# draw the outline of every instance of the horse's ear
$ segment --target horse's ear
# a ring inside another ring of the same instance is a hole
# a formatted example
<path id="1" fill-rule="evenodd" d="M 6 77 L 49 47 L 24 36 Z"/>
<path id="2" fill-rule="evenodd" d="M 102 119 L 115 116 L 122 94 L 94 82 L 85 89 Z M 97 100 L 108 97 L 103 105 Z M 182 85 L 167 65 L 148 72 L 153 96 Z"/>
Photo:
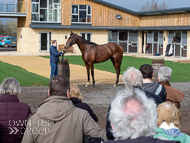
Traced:
<path id="1" fill-rule="evenodd" d="M 71 34 L 75 34 L 72 32 L 71 30 Z"/>

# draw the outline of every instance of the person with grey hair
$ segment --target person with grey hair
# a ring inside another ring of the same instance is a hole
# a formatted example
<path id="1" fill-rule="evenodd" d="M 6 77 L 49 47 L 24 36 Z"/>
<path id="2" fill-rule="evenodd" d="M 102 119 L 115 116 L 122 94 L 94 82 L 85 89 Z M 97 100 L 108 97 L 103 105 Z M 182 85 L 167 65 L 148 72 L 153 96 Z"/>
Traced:
<path id="1" fill-rule="evenodd" d="M 141 72 L 137 69 L 133 67 L 129 67 L 123 74 L 122 79 L 124 83 L 127 88 L 133 88 L 138 89 L 145 93 L 145 94 L 148 98 L 152 98 L 157 106 L 161 103 L 163 102 L 161 98 L 158 96 L 154 94 L 147 91 L 143 91 L 142 88 L 143 77 Z M 113 136 L 110 122 L 109 117 L 109 112 L 111 107 L 109 107 L 107 117 L 106 129 L 107 133 L 106 132 L 108 139 L 113 140 L 114 140 L 114 136 Z"/>
<path id="2" fill-rule="evenodd" d="M 0 86 L 0 131 L 0 142 L 6 143 L 11 142 L 17 143 L 21 142 L 24 132 L 26 125 L 27 118 L 28 118 L 31 113 L 30 107 L 26 104 L 21 102 L 20 103 L 18 97 L 21 92 L 21 88 L 19 83 L 15 78 L 11 78 L 11 77 L 5 79 Z"/>
<path id="3" fill-rule="evenodd" d="M 180 107 L 180 103 L 184 97 L 185 95 L 185 94 L 178 90 L 172 87 L 171 86 L 169 82 L 170 82 L 172 74 L 172 70 L 171 68 L 166 66 L 163 66 L 159 68 L 158 72 L 158 76 L 159 84 L 163 85 L 165 88 L 167 93 L 166 100 L 166 101 L 170 102 L 175 105 L 179 110 Z"/>
<path id="4" fill-rule="evenodd" d="M 153 99 L 149 98 L 147 98 L 144 92 L 138 89 L 132 88 L 128 88 L 118 93 L 116 98 L 112 101 L 109 119 L 110 119 L 115 139 L 115 141 L 110 141 L 109 139 L 106 143 L 158 143 L 177 143 L 174 141 L 164 141 L 159 139 L 153 138 L 153 135 L 155 135 L 157 126 L 156 120 L 157 120 L 156 104 L 155 104 Z"/>

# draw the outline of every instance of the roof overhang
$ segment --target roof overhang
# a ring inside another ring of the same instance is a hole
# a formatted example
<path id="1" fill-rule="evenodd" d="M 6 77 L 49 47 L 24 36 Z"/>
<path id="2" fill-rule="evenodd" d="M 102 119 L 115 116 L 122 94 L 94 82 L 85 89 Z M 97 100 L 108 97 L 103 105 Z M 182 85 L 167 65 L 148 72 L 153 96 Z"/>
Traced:
<path id="1" fill-rule="evenodd" d="M 30 26 L 30 28 L 39 29 L 79 29 L 84 30 L 82 29 L 91 30 L 137 30 L 137 27 L 120 26 L 99 26 L 83 25 L 65 25 L 49 23 L 48 24 L 46 23 L 31 23 Z"/>
<path id="2" fill-rule="evenodd" d="M 0 13 L 0 17 L 9 18 L 15 18 L 22 17 L 26 17 L 26 13 Z"/>
<path id="3" fill-rule="evenodd" d="M 181 30 L 190 30 L 190 25 L 188 26 L 156 26 L 142 27 L 138 27 L 138 30 L 144 30 L 149 31 L 153 30 L 151 31 L 155 30 L 158 31 L 162 31 L 167 30 L 168 31 L 173 30 L 171 31 L 176 30 L 174 31 Z"/>
<path id="4" fill-rule="evenodd" d="M 37 29 L 77 29 L 84 30 L 82 29 L 87 30 L 129 30 L 138 31 L 136 30 L 147 31 L 155 30 L 161 31 L 168 30 L 166 31 L 173 30 L 190 30 L 190 25 L 186 26 L 157 26 L 141 27 L 137 27 L 121 26 L 99 26 L 83 25 L 61 25 L 61 23 L 31 23 L 30 26 L 30 28 Z"/>

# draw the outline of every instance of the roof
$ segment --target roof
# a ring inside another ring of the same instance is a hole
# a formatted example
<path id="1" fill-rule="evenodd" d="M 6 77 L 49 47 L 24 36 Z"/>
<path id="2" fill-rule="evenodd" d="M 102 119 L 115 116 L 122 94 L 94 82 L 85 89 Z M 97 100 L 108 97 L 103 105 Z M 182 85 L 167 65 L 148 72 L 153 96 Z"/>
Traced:
<path id="1" fill-rule="evenodd" d="M 34 23 L 34 22 L 30 24 L 30 27 L 36 29 L 77 29 L 94 30 L 133 30 L 131 31 L 140 30 L 161 30 L 159 31 L 166 30 L 190 30 L 190 26 L 157 26 L 141 27 L 137 27 L 121 26 L 99 26 L 83 25 L 61 25 L 61 23 Z"/>
<path id="2" fill-rule="evenodd" d="M 102 4 L 108 5 L 108 6 L 116 8 L 130 13 L 141 16 L 145 16 L 158 15 L 162 15 L 175 14 L 190 13 L 190 7 L 178 8 L 167 9 L 159 10 L 146 11 L 142 11 L 138 12 L 130 10 L 120 6 L 104 1 L 100 0 L 95 0 L 93 1 L 98 2 Z"/>
<path id="3" fill-rule="evenodd" d="M 122 10 L 133 14 L 138 15 L 138 13 L 136 12 L 125 8 L 111 3 L 105 1 L 99 0 L 93 0 L 102 4 L 103 4 L 116 8 Z"/>

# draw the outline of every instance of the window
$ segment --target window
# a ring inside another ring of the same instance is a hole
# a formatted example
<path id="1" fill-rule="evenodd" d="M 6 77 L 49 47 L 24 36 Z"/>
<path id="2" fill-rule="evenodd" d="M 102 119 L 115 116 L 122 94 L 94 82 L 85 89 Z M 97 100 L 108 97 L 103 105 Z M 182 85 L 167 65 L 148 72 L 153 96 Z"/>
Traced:
<path id="1" fill-rule="evenodd" d="M 89 5 L 72 5 L 72 9 L 71 12 L 72 10 L 71 21 L 73 23 L 91 23 L 91 6 Z"/>
<path id="2" fill-rule="evenodd" d="M 88 33 L 84 32 L 86 33 L 81 33 L 81 36 L 82 38 L 87 40 L 87 41 L 91 42 L 91 33 Z"/>
<path id="3" fill-rule="evenodd" d="M 61 0 L 32 0 L 32 22 L 38 21 L 37 22 L 41 21 L 46 22 L 59 22 L 60 24 L 61 20 Z"/>

